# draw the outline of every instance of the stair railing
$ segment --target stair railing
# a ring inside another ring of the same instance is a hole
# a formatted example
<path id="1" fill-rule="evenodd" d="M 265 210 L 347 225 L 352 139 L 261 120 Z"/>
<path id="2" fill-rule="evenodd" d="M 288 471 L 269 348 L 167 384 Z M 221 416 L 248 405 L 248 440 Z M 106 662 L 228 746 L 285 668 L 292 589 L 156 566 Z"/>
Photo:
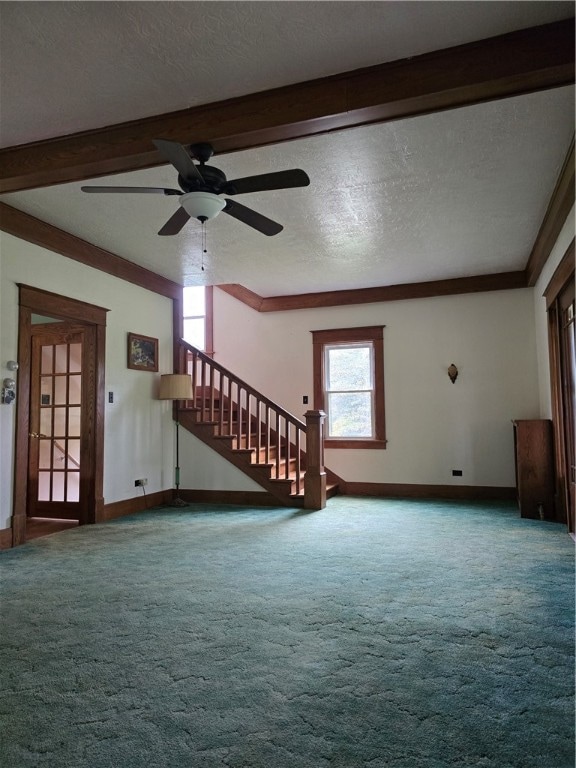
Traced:
<path id="1" fill-rule="evenodd" d="M 193 400 L 187 402 L 187 406 L 197 409 L 197 421 L 213 423 L 219 435 L 232 437 L 235 449 L 255 450 L 257 463 L 264 463 L 272 466 L 272 479 L 293 481 L 296 494 L 307 493 L 311 478 L 306 486 L 301 477 L 306 468 L 306 443 L 307 425 L 301 421 L 195 347 L 182 340 L 179 345 L 179 372 L 190 374 L 192 378 Z M 314 475 L 318 474 L 318 467 L 323 462 L 321 455 L 312 462 L 308 461 L 310 467 L 314 467 Z"/>

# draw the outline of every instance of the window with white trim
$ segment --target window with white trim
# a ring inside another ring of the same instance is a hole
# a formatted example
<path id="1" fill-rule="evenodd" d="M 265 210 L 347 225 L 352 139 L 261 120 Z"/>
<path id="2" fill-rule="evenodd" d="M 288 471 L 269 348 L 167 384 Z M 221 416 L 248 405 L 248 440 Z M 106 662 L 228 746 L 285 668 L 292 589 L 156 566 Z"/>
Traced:
<path id="1" fill-rule="evenodd" d="M 384 424 L 383 353 L 383 325 L 375 327 L 313 331 L 314 359 L 314 408 L 326 412 L 325 437 L 325 447 L 366 448 L 384 448 L 386 444 Z"/>
<path id="2" fill-rule="evenodd" d="M 324 350 L 324 375 L 325 407 L 327 418 L 326 437 L 331 438 L 362 438 L 375 439 L 374 409 L 374 381 L 373 346 L 371 342 L 365 342 L 348 345 L 325 345 Z"/>

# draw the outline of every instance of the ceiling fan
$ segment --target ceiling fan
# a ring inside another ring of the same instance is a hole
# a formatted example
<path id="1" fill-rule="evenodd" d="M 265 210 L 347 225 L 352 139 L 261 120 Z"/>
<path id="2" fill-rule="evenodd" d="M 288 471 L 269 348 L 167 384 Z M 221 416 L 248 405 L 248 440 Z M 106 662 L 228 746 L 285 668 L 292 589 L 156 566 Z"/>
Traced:
<path id="1" fill-rule="evenodd" d="M 188 148 L 176 142 L 160 139 L 152 141 L 157 149 L 177 169 L 179 189 L 144 187 L 83 186 L 81 191 L 89 193 L 137 193 L 170 195 L 179 196 L 180 208 L 171 216 L 157 234 L 164 236 L 178 234 L 191 217 L 196 218 L 203 223 L 222 211 L 268 236 L 276 235 L 283 229 L 282 225 L 231 199 L 223 199 L 220 195 L 234 195 L 255 192 L 306 186 L 311 182 L 304 171 L 297 169 L 255 175 L 228 181 L 224 173 L 218 168 L 205 164 L 213 154 L 213 147 L 207 143 L 192 144 Z M 193 158 L 197 159 L 199 164 L 193 163 Z"/>

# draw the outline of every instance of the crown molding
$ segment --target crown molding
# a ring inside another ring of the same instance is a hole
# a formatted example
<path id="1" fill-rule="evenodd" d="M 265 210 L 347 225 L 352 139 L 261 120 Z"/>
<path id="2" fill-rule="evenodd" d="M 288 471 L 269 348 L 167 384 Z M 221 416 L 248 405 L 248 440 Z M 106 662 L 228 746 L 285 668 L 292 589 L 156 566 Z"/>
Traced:
<path id="1" fill-rule="evenodd" d="M 575 201 L 575 143 L 573 137 L 556 185 L 526 266 L 527 283 L 530 287 L 535 285 L 564 225 Z"/>
<path id="2" fill-rule="evenodd" d="M 80 238 L 8 205 L 0 201 L 0 230 L 26 241 L 112 275 L 116 277 L 172 299 L 182 298 L 182 286 L 128 260 L 85 241 Z"/>
<path id="3" fill-rule="evenodd" d="M 523 288 L 527 287 L 526 272 L 521 271 L 465 277 L 417 283 L 410 283 L 378 287 L 271 297 L 264 298 L 238 284 L 220 284 L 217 288 L 259 312 L 271 312 L 286 311 L 404 300 Z"/>
<path id="4" fill-rule="evenodd" d="M 171 113 L 0 150 L 0 194 L 158 166 L 166 163 L 151 141 L 160 137 L 186 144 L 210 140 L 216 153 L 236 151 L 368 124 L 406 118 L 574 83 L 574 19 L 568 19 L 401 60 Z"/>
<path id="5" fill-rule="evenodd" d="M 520 271 L 417 283 L 412 283 L 379 287 L 272 297 L 262 297 L 244 286 L 236 284 L 223 284 L 216 287 L 260 313 L 401 300 L 520 288 L 527 287 L 525 271 Z M 124 280 L 172 299 L 181 300 L 182 286 L 119 256 L 96 246 L 19 210 L 0 202 L 0 230 L 19 238 Z"/>
<path id="6" fill-rule="evenodd" d="M 522 271 L 439 280 L 423 283 L 408 283 L 342 291 L 330 291 L 282 296 L 262 297 L 242 285 L 224 284 L 215 286 L 258 312 L 283 312 L 296 309 L 313 309 L 409 299 L 420 299 L 436 296 L 451 296 L 457 294 L 507 290 L 526 287 L 526 273 Z M 62 255 L 128 282 L 172 299 L 182 300 L 182 286 L 134 263 L 92 244 L 24 212 L 0 202 L 0 230 L 33 244 Z"/>

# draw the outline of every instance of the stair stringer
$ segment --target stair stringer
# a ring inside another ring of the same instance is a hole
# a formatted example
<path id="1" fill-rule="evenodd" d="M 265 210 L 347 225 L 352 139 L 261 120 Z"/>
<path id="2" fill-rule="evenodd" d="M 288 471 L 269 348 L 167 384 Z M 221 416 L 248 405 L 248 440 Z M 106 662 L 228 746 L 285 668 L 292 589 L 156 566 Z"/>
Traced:
<path id="1" fill-rule="evenodd" d="M 217 422 L 203 421 L 198 421 L 198 409 L 188 408 L 179 411 L 178 418 L 180 425 L 185 428 L 206 445 L 226 459 L 268 492 L 284 506 L 304 508 L 304 492 L 298 494 L 292 493 L 293 481 L 289 479 L 279 479 L 271 478 L 272 464 L 256 463 L 252 461 L 256 449 L 238 449 L 232 447 L 235 435 L 221 436 L 217 434 Z"/>

